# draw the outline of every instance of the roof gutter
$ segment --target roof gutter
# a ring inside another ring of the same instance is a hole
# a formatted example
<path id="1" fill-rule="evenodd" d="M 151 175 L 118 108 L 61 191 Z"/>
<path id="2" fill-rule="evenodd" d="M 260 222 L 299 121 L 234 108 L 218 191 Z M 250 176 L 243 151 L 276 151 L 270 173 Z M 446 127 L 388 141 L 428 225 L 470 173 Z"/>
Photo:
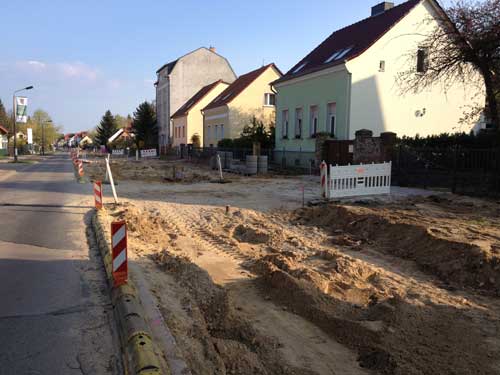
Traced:
<path id="1" fill-rule="evenodd" d="M 327 67 L 322 67 L 309 72 L 303 73 L 295 76 L 289 77 L 283 80 L 282 78 L 272 82 L 271 84 L 276 87 L 287 84 L 292 84 L 303 80 L 312 79 L 328 74 L 338 72 L 347 69 L 346 64 L 348 60 L 344 60 L 336 63 Z"/>

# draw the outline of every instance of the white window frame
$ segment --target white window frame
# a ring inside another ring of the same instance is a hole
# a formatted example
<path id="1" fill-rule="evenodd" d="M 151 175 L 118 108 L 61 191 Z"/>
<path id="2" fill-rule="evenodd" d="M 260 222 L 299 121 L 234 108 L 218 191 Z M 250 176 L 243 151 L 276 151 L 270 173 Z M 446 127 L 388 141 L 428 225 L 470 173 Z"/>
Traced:
<path id="1" fill-rule="evenodd" d="M 317 105 L 313 105 L 311 106 L 310 107 L 310 121 L 309 125 L 310 137 L 311 137 L 315 136 L 318 132 L 319 111 L 319 107 Z"/>
<path id="2" fill-rule="evenodd" d="M 295 109 L 295 138 L 299 139 L 302 138 L 303 134 L 303 109 L 304 108 L 300 107 Z"/>
<path id="3" fill-rule="evenodd" d="M 264 96 L 264 105 L 266 106 L 275 107 L 276 103 L 276 95 L 272 93 L 265 93 Z M 271 97 L 274 97 L 274 104 L 271 103 Z"/>
<path id="4" fill-rule="evenodd" d="M 282 111 L 282 138 L 288 138 L 289 122 L 289 110 L 287 109 Z"/>
<path id="5" fill-rule="evenodd" d="M 335 102 L 331 102 L 327 104 L 327 122 L 326 127 L 327 131 L 330 135 L 335 136 L 337 124 L 336 118 L 337 116 L 337 103 Z M 333 130 L 332 127 L 332 118 L 333 120 Z M 334 109 L 332 112 L 332 108 Z"/>
<path id="6" fill-rule="evenodd" d="M 215 125 L 214 127 L 215 131 L 214 129 L 215 134 L 214 136 L 215 140 L 218 140 L 218 125 Z"/>
<path id="7" fill-rule="evenodd" d="M 224 124 L 221 124 L 220 127 L 220 131 L 221 139 L 224 139 Z"/>

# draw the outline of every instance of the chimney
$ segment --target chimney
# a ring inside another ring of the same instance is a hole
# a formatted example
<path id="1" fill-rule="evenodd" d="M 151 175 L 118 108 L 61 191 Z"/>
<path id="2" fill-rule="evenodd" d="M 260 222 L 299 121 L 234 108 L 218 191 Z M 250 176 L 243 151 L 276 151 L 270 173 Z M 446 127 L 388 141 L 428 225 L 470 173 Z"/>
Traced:
<path id="1" fill-rule="evenodd" d="M 216 48 L 212 46 L 210 46 L 209 49 L 211 52 L 216 53 Z"/>
<path id="2" fill-rule="evenodd" d="M 372 17 L 381 14 L 390 9 L 394 8 L 394 3 L 390 2 L 382 2 L 382 3 L 375 5 L 377 6 L 372 7 L 371 14 Z"/>

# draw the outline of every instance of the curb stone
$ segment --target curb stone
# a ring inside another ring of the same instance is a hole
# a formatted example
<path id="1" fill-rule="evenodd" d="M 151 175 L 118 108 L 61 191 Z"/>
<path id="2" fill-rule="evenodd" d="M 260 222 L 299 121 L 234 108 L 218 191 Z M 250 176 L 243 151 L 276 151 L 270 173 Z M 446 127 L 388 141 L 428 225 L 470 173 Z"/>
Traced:
<path id="1" fill-rule="evenodd" d="M 97 244 L 103 260 L 109 285 L 111 289 L 111 296 L 115 317 L 118 322 L 122 347 L 126 362 L 125 366 L 127 375 L 170 375 L 171 373 L 163 358 L 152 339 L 152 335 L 146 320 L 143 308 L 140 302 L 137 291 L 130 277 L 127 284 L 113 288 L 111 246 L 108 233 L 103 224 L 103 212 L 94 212 L 92 219 L 92 226 L 96 236 Z"/>

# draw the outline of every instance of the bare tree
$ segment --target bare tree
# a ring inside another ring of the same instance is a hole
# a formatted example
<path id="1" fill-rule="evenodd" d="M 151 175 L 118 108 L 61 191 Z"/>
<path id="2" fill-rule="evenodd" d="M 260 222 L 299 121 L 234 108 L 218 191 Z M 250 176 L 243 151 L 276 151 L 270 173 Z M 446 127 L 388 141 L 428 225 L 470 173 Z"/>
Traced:
<path id="1" fill-rule="evenodd" d="M 483 78 L 486 94 L 486 113 L 490 121 L 496 129 L 500 129 L 499 111 L 500 91 L 500 0 L 493 0 L 473 1 L 459 0 L 438 14 L 438 25 L 426 36 L 419 49 L 417 66 L 401 74 L 400 83 L 405 91 L 420 91 L 439 82 L 444 82 L 447 87 L 459 82 L 466 83 L 477 80 L 478 74 Z"/>

